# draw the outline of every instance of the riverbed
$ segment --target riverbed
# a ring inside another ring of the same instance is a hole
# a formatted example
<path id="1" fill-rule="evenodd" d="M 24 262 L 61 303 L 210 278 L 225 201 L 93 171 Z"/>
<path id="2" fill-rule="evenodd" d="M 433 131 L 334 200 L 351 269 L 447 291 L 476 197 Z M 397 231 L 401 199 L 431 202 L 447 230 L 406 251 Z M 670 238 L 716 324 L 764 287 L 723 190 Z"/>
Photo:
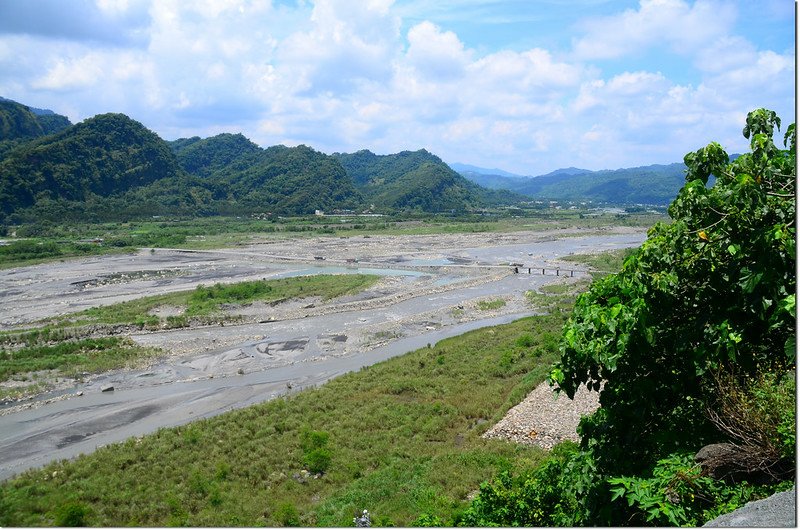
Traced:
<path id="1" fill-rule="evenodd" d="M 595 233 L 566 230 L 501 234 L 453 234 L 429 236 L 390 236 L 313 238 L 264 242 L 234 249 L 195 251 L 175 249 L 144 249 L 132 254 L 95 257 L 0 271 L 0 328 L 11 329 L 90 307 L 208 284 L 312 274 L 373 273 L 383 279 L 365 292 L 331 301 L 308 299 L 275 305 L 259 304 L 230 309 L 242 318 L 242 324 L 211 326 L 130 335 L 139 344 L 158 347 L 165 353 L 147 367 L 90 376 L 4 410 L 0 420 L 0 481 L 31 467 L 93 451 L 97 447 L 267 400 L 325 382 L 336 376 L 477 328 L 509 322 L 536 312 L 524 295 L 547 284 L 587 281 L 587 268 L 564 260 L 565 256 L 640 245 L 646 235 L 641 229 L 617 228 Z M 502 300 L 503 305 L 487 311 L 480 302 Z"/>

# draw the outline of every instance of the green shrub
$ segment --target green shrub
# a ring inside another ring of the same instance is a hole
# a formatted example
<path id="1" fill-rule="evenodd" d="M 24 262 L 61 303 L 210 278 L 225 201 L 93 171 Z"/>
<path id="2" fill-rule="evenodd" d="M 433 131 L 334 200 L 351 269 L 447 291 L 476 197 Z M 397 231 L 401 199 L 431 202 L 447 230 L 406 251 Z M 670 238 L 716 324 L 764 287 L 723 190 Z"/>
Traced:
<path id="1" fill-rule="evenodd" d="M 531 334 L 526 333 L 517 338 L 516 344 L 518 347 L 527 348 L 531 347 L 535 344 L 535 340 Z"/>
<path id="2" fill-rule="evenodd" d="M 577 526 L 587 523 L 580 508 L 578 497 L 586 493 L 594 480 L 593 466 L 586 459 L 586 454 L 577 450 L 577 445 L 571 442 L 563 442 L 555 447 L 548 458 L 532 471 L 518 476 L 505 471 L 493 480 L 482 484 L 478 496 L 458 518 L 458 526 L 480 527 L 491 526 Z"/>
<path id="3" fill-rule="evenodd" d="M 87 519 L 86 519 L 89 514 L 89 508 L 83 504 L 78 502 L 70 502 L 56 509 L 55 520 L 55 526 L 64 527 L 83 527 L 88 526 Z"/>
<path id="4" fill-rule="evenodd" d="M 327 446 L 329 439 L 329 433 L 322 431 L 316 431 L 308 429 L 304 429 L 301 433 L 301 447 L 304 453 L 303 463 L 310 472 L 315 473 L 325 473 L 331 464 L 331 453 Z"/>
<path id="5" fill-rule="evenodd" d="M 275 513 L 275 520 L 279 522 L 282 527 L 296 527 L 301 526 L 300 517 L 298 511 L 294 505 L 290 503 L 282 503 L 277 509 Z"/>
<path id="6" fill-rule="evenodd" d="M 442 527 L 447 526 L 440 518 L 434 515 L 426 514 L 422 514 L 409 525 L 412 527 Z"/>
<path id="7" fill-rule="evenodd" d="M 611 485 L 612 501 L 617 500 L 615 508 L 618 512 L 627 512 L 626 523 L 633 526 L 653 525 L 660 526 L 700 526 L 722 514 L 735 510 L 750 501 L 768 496 L 776 491 L 788 489 L 791 485 L 787 482 L 777 486 L 754 486 L 744 482 L 732 485 L 703 475 L 699 466 L 693 463 L 693 453 L 672 454 L 659 461 L 649 478 L 631 477 L 612 478 L 607 482 Z"/>
<path id="8" fill-rule="evenodd" d="M 329 449 L 323 447 L 323 448 L 314 449 L 306 453 L 304 457 L 304 463 L 309 472 L 316 473 L 323 473 L 327 471 L 331 462 L 331 453 Z"/>

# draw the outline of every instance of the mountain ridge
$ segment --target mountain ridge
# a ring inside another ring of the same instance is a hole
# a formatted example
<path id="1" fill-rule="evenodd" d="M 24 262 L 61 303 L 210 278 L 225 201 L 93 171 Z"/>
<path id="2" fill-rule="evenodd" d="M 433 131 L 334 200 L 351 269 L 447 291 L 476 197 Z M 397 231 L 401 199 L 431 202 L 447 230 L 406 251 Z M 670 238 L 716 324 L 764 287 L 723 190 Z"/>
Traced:
<path id="1" fill-rule="evenodd" d="M 319 210 L 363 210 L 373 207 L 382 212 L 411 211 L 432 213 L 444 211 L 469 211 L 490 205 L 515 203 L 524 198 L 511 192 L 487 190 L 469 181 L 424 149 L 379 157 L 365 150 L 354 154 L 325 154 L 307 146 L 286 147 L 281 145 L 262 148 L 240 134 L 225 133 L 207 138 L 193 137 L 167 141 L 128 116 L 116 113 L 98 115 L 73 125 L 67 119 L 52 133 L 37 120 L 59 116 L 54 113 L 34 114 L 29 107 L 16 102 L 0 101 L 9 108 L 4 147 L 0 154 L 0 223 L 45 220 L 57 221 L 86 218 L 111 220 L 154 215 L 234 215 L 264 213 L 305 216 Z M 362 156 L 374 163 L 373 175 L 345 169 L 341 162 Z"/>
<path id="2" fill-rule="evenodd" d="M 680 189 L 685 183 L 686 166 L 682 162 L 670 164 L 655 164 L 630 168 L 594 171 L 572 167 L 558 169 L 546 174 L 533 177 L 510 178 L 499 175 L 466 171 L 462 175 L 475 182 L 493 189 L 504 189 L 524 195 L 530 199 L 552 200 L 590 201 L 619 204 L 648 204 L 665 206 L 674 199 Z"/>
<path id="3" fill-rule="evenodd" d="M 485 205 L 494 205 L 505 202 L 518 202 L 524 198 L 511 193 L 486 189 L 470 181 L 451 168 L 438 157 L 424 149 L 387 155 L 377 155 L 365 149 L 352 153 L 337 153 L 333 154 L 353 179 L 366 201 L 379 207 L 407 210 L 420 210 L 433 212 L 464 209 L 465 205 L 475 208 Z"/>

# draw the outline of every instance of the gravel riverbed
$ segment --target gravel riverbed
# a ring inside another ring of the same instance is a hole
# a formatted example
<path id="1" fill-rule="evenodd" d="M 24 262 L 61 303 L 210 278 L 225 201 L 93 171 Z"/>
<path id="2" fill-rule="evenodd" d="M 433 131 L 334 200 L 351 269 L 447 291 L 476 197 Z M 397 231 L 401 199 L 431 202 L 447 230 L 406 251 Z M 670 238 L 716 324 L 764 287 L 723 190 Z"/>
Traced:
<path id="1" fill-rule="evenodd" d="M 567 255 L 636 246 L 646 238 L 643 229 L 620 228 L 602 231 L 560 230 L 506 234 L 465 234 L 426 236 L 381 236 L 353 238 L 317 238 L 254 244 L 243 248 L 202 251 L 172 249 L 142 250 L 134 254 L 99 256 L 0 271 L 0 330 L 12 331 L 79 310 L 162 293 L 193 289 L 200 285 L 313 274 L 367 273 L 380 275 L 383 280 L 363 293 L 326 302 L 315 299 L 229 308 L 238 321 L 151 332 L 107 329 L 164 352 L 145 367 L 133 366 L 103 374 L 90 374 L 73 381 L 58 375 L 58 384 L 22 403 L 8 404 L 0 416 L 0 480 L 53 459 L 69 458 L 107 444 L 262 401 L 322 383 L 336 376 L 482 326 L 499 325 L 537 312 L 524 293 L 555 283 L 576 282 L 587 276 L 585 267 L 563 260 Z M 509 412 L 509 416 L 491 431 L 497 436 L 548 447 L 572 435 L 581 415 L 593 410 L 588 402 L 572 413 L 565 397 L 555 400 L 546 386 Z M 161 317 L 176 312 L 177 308 L 163 307 Z M 518 274 L 513 273 L 511 263 L 523 263 Z M 558 277 L 556 270 L 576 272 Z"/>

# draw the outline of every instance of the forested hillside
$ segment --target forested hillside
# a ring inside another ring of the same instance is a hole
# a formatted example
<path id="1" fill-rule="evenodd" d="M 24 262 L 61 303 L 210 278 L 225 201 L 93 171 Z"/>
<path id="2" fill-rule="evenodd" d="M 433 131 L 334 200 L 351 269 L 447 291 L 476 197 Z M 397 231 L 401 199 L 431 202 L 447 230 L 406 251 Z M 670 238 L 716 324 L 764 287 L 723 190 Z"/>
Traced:
<path id="1" fill-rule="evenodd" d="M 170 143 L 182 167 L 190 174 L 200 179 L 204 188 L 209 191 L 219 210 L 234 211 L 237 207 L 246 211 L 309 214 L 316 210 L 351 209 L 362 205 L 361 196 L 355 189 L 352 181 L 341 166 L 334 158 L 304 146 L 292 147 L 278 146 L 262 149 L 240 134 L 222 134 L 206 139 L 195 138 L 178 140 Z"/>
<path id="2" fill-rule="evenodd" d="M 252 164 L 262 150 L 261 148 L 240 134 L 222 134 L 204 139 L 197 137 L 176 140 L 168 143 L 175 154 L 181 166 L 189 173 L 199 177 L 208 178 L 218 174 L 224 174 L 247 169 L 248 165 Z"/>
<path id="3" fill-rule="evenodd" d="M 0 155 L 25 142 L 36 138 L 61 131 L 71 125 L 69 119 L 64 116 L 40 109 L 34 109 L 7 99 L 0 98 Z"/>
<path id="4" fill-rule="evenodd" d="M 264 150 L 240 134 L 222 134 L 206 139 L 195 137 L 166 142 L 138 122 L 122 114 L 101 114 L 74 126 L 64 117 L 9 101 L 0 101 L 0 223 L 76 220 L 94 221 L 139 218 L 155 215 L 243 215 L 255 214 L 306 215 L 318 210 L 368 210 L 387 213 L 398 211 L 431 212 L 454 211 L 462 212 L 497 204 L 513 204 L 523 198 L 508 192 L 487 190 L 464 179 L 433 155 L 423 150 L 379 157 L 366 151 L 350 155 L 327 155 L 306 146 L 272 146 Z"/>
<path id="5" fill-rule="evenodd" d="M 156 135 L 137 122 L 121 114 L 103 114 L 87 120 L 53 135 L 45 136 L 24 144 L 8 153 L 0 163 L 0 212 L 7 216 L 17 210 L 48 202 L 82 202 L 120 194 L 165 179 L 180 177 L 183 173 L 166 144 Z"/>
<path id="6" fill-rule="evenodd" d="M 390 155 L 376 155 L 366 149 L 352 154 L 337 153 L 333 155 L 342 165 L 353 180 L 367 203 L 382 208 L 433 212 L 455 210 L 459 211 L 503 203 L 508 204 L 524 199 L 512 193 L 487 190 L 469 181 L 450 168 L 439 158 L 425 150 L 403 152 Z"/>

